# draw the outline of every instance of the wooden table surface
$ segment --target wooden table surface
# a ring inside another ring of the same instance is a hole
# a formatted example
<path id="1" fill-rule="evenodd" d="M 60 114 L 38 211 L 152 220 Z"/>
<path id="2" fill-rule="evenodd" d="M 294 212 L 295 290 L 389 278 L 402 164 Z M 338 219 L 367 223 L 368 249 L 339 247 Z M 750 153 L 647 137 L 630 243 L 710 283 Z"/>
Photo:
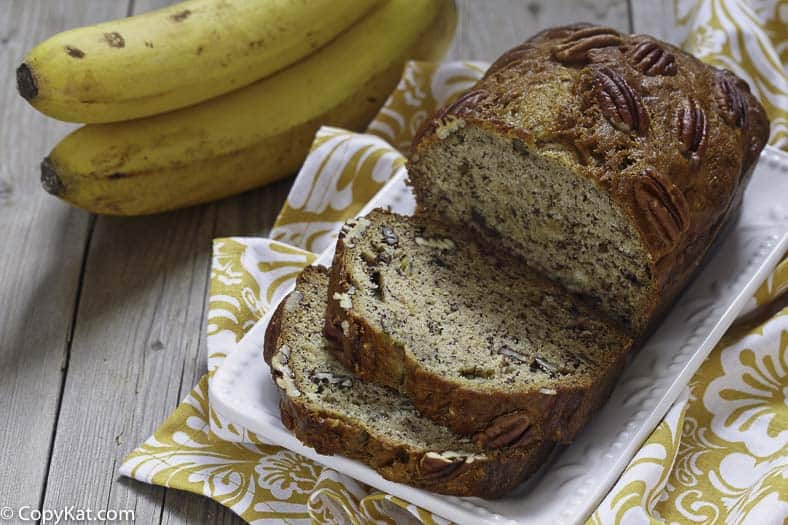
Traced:
<path id="1" fill-rule="evenodd" d="M 0 0 L 0 287 L 0 506 L 46 508 L 135 509 L 137 523 L 241 523 L 233 513 L 203 497 L 120 478 L 117 469 L 124 456 L 151 434 L 206 371 L 204 315 L 213 237 L 236 235 L 266 236 L 293 179 L 211 204 L 160 215 L 136 218 L 99 217 L 67 205 L 40 189 L 38 163 L 73 126 L 46 118 L 27 105 L 16 92 L 14 71 L 29 48 L 59 31 L 149 10 L 171 2 L 164 0 Z M 448 57 L 490 60 L 543 27 L 581 21 L 602 23 L 624 31 L 648 32 L 661 37 L 664 3 L 639 0 L 458 0 L 461 10 L 458 35 Z"/>

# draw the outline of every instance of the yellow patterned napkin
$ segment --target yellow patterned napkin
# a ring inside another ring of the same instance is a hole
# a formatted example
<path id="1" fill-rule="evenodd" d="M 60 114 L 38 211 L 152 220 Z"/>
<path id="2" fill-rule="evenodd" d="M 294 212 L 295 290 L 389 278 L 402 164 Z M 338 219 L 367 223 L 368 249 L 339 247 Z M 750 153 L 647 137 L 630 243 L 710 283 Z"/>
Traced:
<path id="1" fill-rule="evenodd" d="M 223 419 L 209 407 L 208 385 L 213 374 L 251 326 L 278 302 L 303 267 L 314 261 L 316 254 L 331 245 L 342 222 L 357 213 L 387 180 L 404 168 L 404 151 L 421 123 L 435 107 L 475 82 L 487 64 L 461 62 L 444 64 L 408 63 L 399 86 L 364 135 L 333 128 L 321 128 L 271 233 L 271 239 L 225 238 L 214 242 L 208 322 L 209 371 L 155 434 L 126 458 L 120 473 L 139 480 L 202 494 L 229 507 L 249 523 L 447 523 L 443 519 L 282 448 L 264 443 L 258 436 Z M 730 331 L 691 381 L 689 396 L 677 402 L 650 436 L 588 522 L 595 523 L 783 523 L 788 514 L 788 307 Z M 788 148 L 788 106 L 784 63 L 787 46 L 785 26 L 756 16 L 779 15 L 779 3 L 760 2 L 756 10 L 727 1 L 676 3 L 677 24 L 694 27 L 686 45 L 703 58 L 730 68 L 746 78 L 765 102 L 772 120 L 772 143 Z M 754 297 L 751 308 L 779 304 L 788 288 L 788 261 L 784 261 Z M 731 12 L 748 14 L 730 26 Z M 737 28 L 749 23 L 746 31 Z"/>

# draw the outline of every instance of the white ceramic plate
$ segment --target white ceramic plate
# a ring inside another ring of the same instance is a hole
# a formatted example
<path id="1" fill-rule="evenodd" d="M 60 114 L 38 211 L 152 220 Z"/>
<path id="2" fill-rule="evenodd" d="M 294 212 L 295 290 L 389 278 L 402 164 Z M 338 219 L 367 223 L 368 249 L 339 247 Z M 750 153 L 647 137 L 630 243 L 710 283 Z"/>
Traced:
<path id="1" fill-rule="evenodd" d="M 495 501 L 443 496 L 385 480 L 369 467 L 345 457 L 320 455 L 296 439 L 279 421 L 279 395 L 262 356 L 263 339 L 269 316 L 258 322 L 243 339 L 238 349 L 227 358 L 212 380 L 210 395 L 212 407 L 228 420 L 243 426 L 264 438 L 458 523 L 477 524 L 537 524 L 552 525 L 581 523 L 595 508 L 620 475 L 632 456 L 682 392 L 689 380 L 788 247 L 788 156 L 768 147 L 763 154 L 744 198 L 743 210 L 737 224 L 717 247 L 708 263 L 675 305 L 662 324 L 629 364 L 609 401 L 571 445 L 557 452 L 541 471 L 512 495 Z M 361 214 L 381 205 L 402 213 L 411 213 L 415 202 L 400 177 L 389 182 Z M 324 253 L 317 263 L 330 263 L 332 253 Z"/>

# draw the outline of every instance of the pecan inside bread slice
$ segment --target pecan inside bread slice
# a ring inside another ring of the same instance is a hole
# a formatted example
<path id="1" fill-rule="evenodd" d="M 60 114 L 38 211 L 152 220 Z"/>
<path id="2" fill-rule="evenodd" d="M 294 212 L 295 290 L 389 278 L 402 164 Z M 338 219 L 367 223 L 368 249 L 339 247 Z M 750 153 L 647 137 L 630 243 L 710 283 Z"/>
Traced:
<path id="1" fill-rule="evenodd" d="M 478 240 L 425 217 L 406 217 L 375 209 L 370 215 L 349 222 L 341 230 L 331 272 L 325 334 L 336 342 L 336 356 L 362 379 L 395 388 L 410 397 L 419 412 L 461 434 L 471 436 L 478 447 L 485 449 L 527 447 L 540 440 L 569 442 L 609 395 L 633 341 L 611 322 L 605 320 L 570 294 L 540 276 L 516 258 L 489 248 Z"/>
<path id="2" fill-rule="evenodd" d="M 296 289 L 280 304 L 266 332 L 264 354 L 281 395 L 280 407 L 282 421 L 302 441 L 322 454 L 339 454 L 362 461 L 390 480 L 442 493 L 463 496 L 496 497 L 514 488 L 541 465 L 551 450 L 552 443 L 540 442 L 525 448 L 489 451 L 478 451 L 469 437 L 460 436 L 420 415 L 408 398 L 388 388 L 359 381 L 330 354 L 323 331 L 328 283 L 327 271 L 320 267 L 307 267 L 297 281 Z"/>

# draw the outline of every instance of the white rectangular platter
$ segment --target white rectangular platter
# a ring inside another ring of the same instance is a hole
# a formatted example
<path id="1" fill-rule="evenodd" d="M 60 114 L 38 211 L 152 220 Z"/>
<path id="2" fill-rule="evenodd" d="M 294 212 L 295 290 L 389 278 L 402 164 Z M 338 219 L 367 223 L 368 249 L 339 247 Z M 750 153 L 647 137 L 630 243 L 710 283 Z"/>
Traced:
<path id="1" fill-rule="evenodd" d="M 608 402 L 572 444 L 557 452 L 540 472 L 510 496 L 494 501 L 443 496 L 385 480 L 369 467 L 345 457 L 320 455 L 296 439 L 279 421 L 279 395 L 262 356 L 263 338 L 269 320 L 266 316 L 252 328 L 214 376 L 210 390 L 211 406 L 225 418 L 252 431 L 272 443 L 285 447 L 377 488 L 460 524 L 515 524 L 553 525 L 581 523 L 590 515 L 620 475 L 631 458 L 685 388 L 689 380 L 788 248 L 788 156 L 772 148 L 766 148 L 744 197 L 743 211 L 736 224 L 715 250 L 708 262 L 645 345 L 632 359 Z M 402 178 L 391 180 L 367 206 L 361 215 L 376 207 L 388 207 L 403 214 L 413 212 L 413 199 Z M 330 264 L 331 252 L 320 255 L 319 264 Z"/>

